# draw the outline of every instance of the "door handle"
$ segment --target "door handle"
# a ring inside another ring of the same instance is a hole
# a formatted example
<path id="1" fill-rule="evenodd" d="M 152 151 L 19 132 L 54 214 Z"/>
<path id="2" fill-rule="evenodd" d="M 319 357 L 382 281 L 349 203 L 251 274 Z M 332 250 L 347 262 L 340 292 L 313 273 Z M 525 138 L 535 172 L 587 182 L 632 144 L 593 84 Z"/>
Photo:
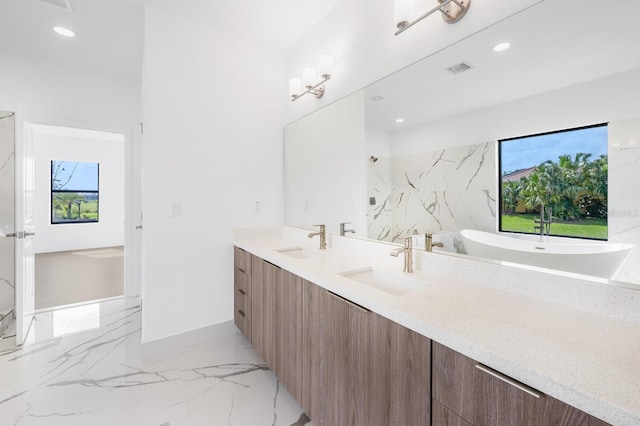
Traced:
<path id="1" fill-rule="evenodd" d="M 138 229 L 142 229 L 142 225 L 138 225 L 134 228 L 137 230 Z"/>
<path id="2" fill-rule="evenodd" d="M 17 232 L 5 234 L 5 237 L 9 238 L 13 238 L 22 239 L 29 236 L 33 236 L 36 234 L 32 232 L 27 232 L 19 231 Z"/>

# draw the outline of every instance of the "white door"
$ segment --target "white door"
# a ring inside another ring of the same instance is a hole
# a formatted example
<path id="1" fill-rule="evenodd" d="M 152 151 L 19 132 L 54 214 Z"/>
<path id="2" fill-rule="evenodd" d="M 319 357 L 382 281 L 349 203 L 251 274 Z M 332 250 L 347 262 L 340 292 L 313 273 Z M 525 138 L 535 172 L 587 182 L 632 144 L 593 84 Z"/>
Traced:
<path id="1" fill-rule="evenodd" d="M 16 237 L 15 241 L 16 265 L 16 282 L 15 286 L 16 294 L 16 344 L 24 344 L 33 320 L 35 307 L 34 284 L 34 249 L 33 245 L 34 229 L 34 166 L 33 143 L 33 126 L 29 123 L 25 123 L 24 132 L 22 143 L 16 142 Z"/>

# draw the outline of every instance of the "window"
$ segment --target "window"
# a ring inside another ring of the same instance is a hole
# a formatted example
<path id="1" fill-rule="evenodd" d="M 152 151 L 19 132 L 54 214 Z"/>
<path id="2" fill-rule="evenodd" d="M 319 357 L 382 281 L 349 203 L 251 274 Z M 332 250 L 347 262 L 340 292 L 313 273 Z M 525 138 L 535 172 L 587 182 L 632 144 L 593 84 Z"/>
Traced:
<path id="1" fill-rule="evenodd" d="M 499 230 L 505 232 L 511 232 L 606 240 L 608 236 L 607 220 L 608 150 L 608 134 L 607 123 L 592 126 L 508 139 L 499 141 L 500 205 Z"/>
<path id="2" fill-rule="evenodd" d="M 99 163 L 62 161 L 53 160 L 51 164 L 51 224 L 98 222 L 99 212 Z"/>

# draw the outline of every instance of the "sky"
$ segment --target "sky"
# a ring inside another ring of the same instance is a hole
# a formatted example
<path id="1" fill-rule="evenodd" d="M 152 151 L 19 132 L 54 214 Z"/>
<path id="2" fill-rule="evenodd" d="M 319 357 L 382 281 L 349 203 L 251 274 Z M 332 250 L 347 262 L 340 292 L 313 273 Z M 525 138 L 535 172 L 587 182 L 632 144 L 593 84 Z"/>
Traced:
<path id="1" fill-rule="evenodd" d="M 501 142 L 501 163 L 502 167 L 501 174 L 535 166 L 547 160 L 557 162 L 560 155 L 570 154 L 574 159 L 576 152 L 592 153 L 591 159 L 596 159 L 601 155 L 607 155 L 608 149 L 608 134 L 607 125 L 576 130 L 521 138 Z"/>
<path id="2" fill-rule="evenodd" d="M 66 182 L 69 178 L 69 174 L 73 172 L 71 179 L 64 187 L 59 189 L 82 191 L 87 191 L 98 190 L 98 163 L 59 161 L 54 160 L 52 166 L 52 174 L 55 169 L 57 163 L 63 163 L 62 166 L 64 170 L 58 174 L 57 179 L 62 183 Z M 74 168 L 76 164 L 78 165 L 74 172 Z"/>

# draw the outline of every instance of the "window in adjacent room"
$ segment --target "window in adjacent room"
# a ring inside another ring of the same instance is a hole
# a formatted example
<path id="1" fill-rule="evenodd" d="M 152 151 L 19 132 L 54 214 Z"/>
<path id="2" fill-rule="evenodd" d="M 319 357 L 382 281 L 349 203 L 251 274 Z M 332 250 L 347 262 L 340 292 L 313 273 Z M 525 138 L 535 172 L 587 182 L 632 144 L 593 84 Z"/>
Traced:
<path id="1" fill-rule="evenodd" d="M 51 162 L 51 224 L 98 222 L 99 212 L 99 163 L 60 161 L 55 160 Z"/>
<path id="2" fill-rule="evenodd" d="M 499 141 L 500 205 L 499 231 L 534 234 L 542 232 L 546 235 L 604 240 L 608 239 L 607 216 L 608 168 L 608 132 L 607 123 L 591 126 L 507 139 Z"/>

